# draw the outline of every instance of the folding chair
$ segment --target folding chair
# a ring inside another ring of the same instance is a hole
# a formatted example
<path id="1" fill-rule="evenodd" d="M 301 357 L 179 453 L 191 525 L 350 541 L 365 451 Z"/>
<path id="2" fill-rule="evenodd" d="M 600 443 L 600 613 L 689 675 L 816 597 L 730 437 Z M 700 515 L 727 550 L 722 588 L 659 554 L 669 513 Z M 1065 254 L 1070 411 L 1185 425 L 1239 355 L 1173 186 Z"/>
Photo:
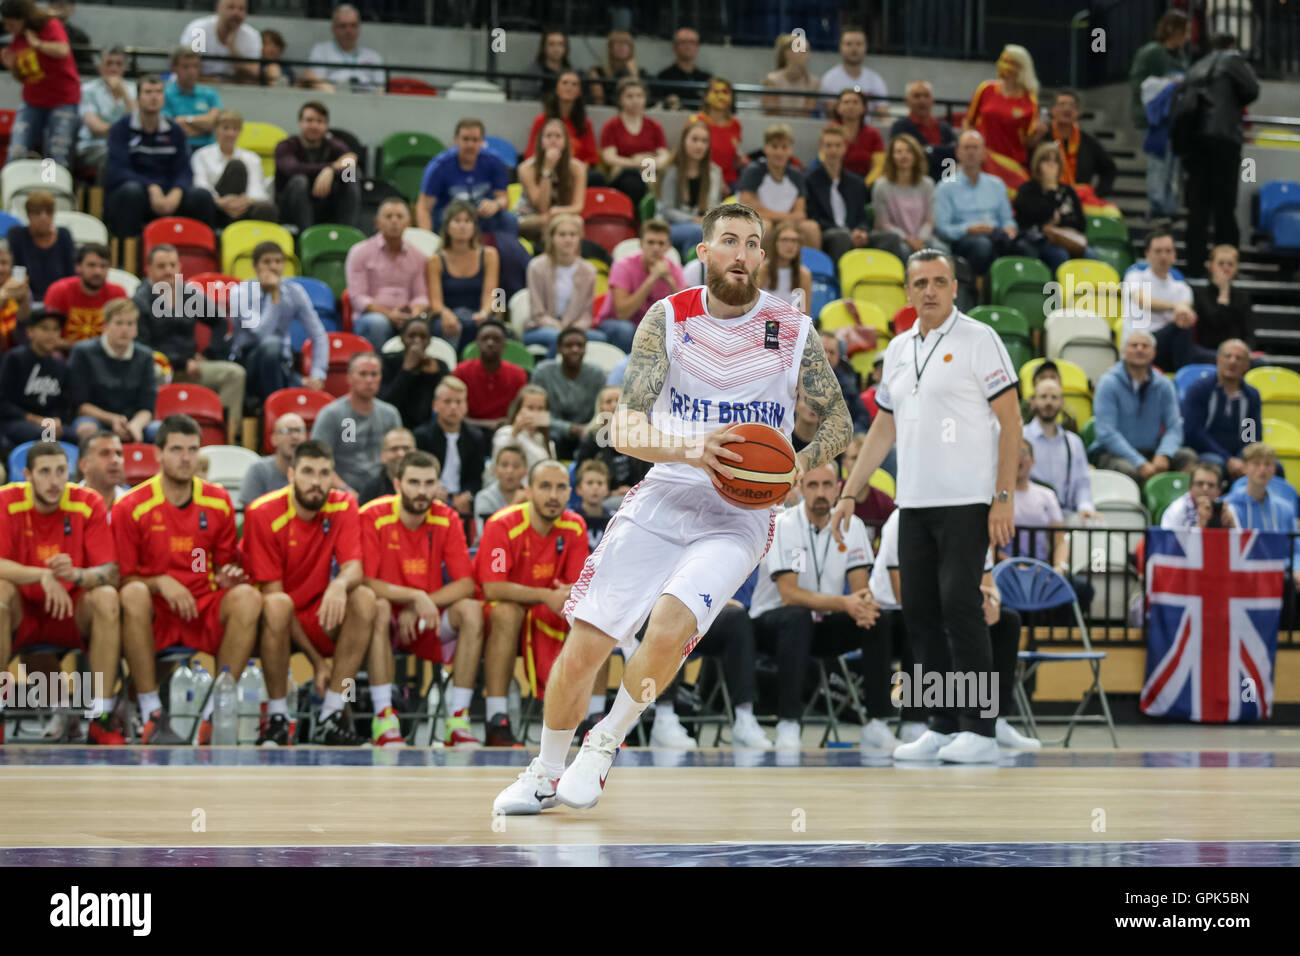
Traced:
<path id="1" fill-rule="evenodd" d="M 30 707 L 8 707 L 0 711 L 0 739 L 4 739 L 4 722 L 9 719 L 14 719 L 14 734 L 8 738 L 10 744 L 45 743 L 46 739 L 42 736 L 34 739 L 19 736 L 22 732 L 22 721 L 26 718 L 39 719 L 47 714 L 54 715 L 59 709 L 55 707 Z M 75 653 L 77 660 L 77 673 L 84 674 L 89 672 L 88 653 L 56 644 L 32 644 L 11 650 L 12 657 L 24 657 L 46 654 L 55 655 L 60 662 L 69 653 Z M 47 741 L 54 744 L 71 741 L 66 724 L 60 737 Z M 0 670 L 7 666 L 8 661 L 0 659 Z"/>
<path id="2" fill-rule="evenodd" d="M 826 728 L 819 746 L 825 747 L 833 735 L 835 742 L 840 743 L 838 715 L 846 706 L 850 707 L 858 719 L 859 725 L 866 725 L 869 720 L 858 692 L 858 680 L 848 666 L 848 662 L 861 655 L 861 651 L 852 651 L 834 657 L 839 672 L 831 676 L 826 665 L 826 658 L 814 656 L 813 662 L 817 672 L 818 686 L 801 715 L 801 726 L 808 724 L 825 724 Z M 825 707 L 825 717 L 812 715 L 820 703 Z"/>
<path id="3" fill-rule="evenodd" d="M 707 696 L 702 696 L 699 712 L 694 716 L 679 716 L 680 723 L 694 725 L 696 729 L 695 736 L 698 743 L 703 744 L 700 729 L 707 724 L 716 727 L 712 747 L 721 746 L 724 725 L 728 727 L 734 724 L 734 710 L 721 655 L 702 653 L 697 649 L 687 661 L 699 660 L 701 667 L 695 686 L 697 690 L 704 685 L 706 678 L 710 680 Z M 720 710 L 717 704 L 719 697 L 721 705 Z"/>

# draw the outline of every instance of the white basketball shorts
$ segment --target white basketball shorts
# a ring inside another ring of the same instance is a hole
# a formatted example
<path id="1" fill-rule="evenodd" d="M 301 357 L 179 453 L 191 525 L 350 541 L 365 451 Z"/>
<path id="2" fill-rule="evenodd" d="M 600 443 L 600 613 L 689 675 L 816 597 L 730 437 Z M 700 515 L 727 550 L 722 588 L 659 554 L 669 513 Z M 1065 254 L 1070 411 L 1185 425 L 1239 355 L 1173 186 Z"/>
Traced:
<path id="1" fill-rule="evenodd" d="M 651 475 L 629 492 L 573 587 L 563 614 L 571 625 L 578 620 L 590 623 L 628 649 L 661 594 L 672 594 L 693 611 L 698 623 L 698 634 L 705 634 L 719 613 L 765 555 L 771 542 L 775 511 L 742 509 L 722 499 L 710 485 L 660 480 Z"/>

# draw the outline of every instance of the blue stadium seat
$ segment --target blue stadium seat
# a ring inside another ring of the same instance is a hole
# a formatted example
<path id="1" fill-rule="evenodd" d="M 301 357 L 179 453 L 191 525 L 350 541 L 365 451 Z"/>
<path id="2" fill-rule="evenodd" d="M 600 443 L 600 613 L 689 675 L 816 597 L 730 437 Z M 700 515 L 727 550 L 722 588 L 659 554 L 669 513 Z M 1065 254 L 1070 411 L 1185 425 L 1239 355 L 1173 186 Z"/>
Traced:
<path id="1" fill-rule="evenodd" d="M 1276 180 L 1265 183 L 1260 190 L 1259 225 L 1261 230 L 1272 233 L 1274 229 L 1274 218 L 1278 212 L 1289 210 L 1300 210 L 1300 183 L 1289 181 Z"/>
<path id="2" fill-rule="evenodd" d="M 509 141 L 497 136 L 485 136 L 485 149 L 500 160 L 510 169 L 516 168 L 519 162 L 517 150 Z"/>
<path id="3" fill-rule="evenodd" d="M 1173 377 L 1178 399 L 1181 404 L 1188 389 L 1199 380 L 1205 377 L 1214 377 L 1217 373 L 1216 365 L 1205 363 L 1198 363 L 1185 366 L 1177 371 Z"/>
<path id="4" fill-rule="evenodd" d="M 28 441 L 15 447 L 8 458 L 8 481 L 24 481 L 23 472 L 26 465 L 26 456 L 28 451 L 36 442 Z M 68 454 L 69 479 L 75 474 L 79 456 L 78 445 L 67 442 L 59 442 Z"/>
<path id="5" fill-rule="evenodd" d="M 333 293 L 328 284 L 322 280 L 309 277 L 292 277 L 285 280 L 299 285 L 306 291 L 311 302 L 327 331 L 332 332 L 342 331 L 342 327 Z M 296 352 L 300 351 L 307 336 L 304 328 L 297 321 L 291 325 L 291 347 Z"/>

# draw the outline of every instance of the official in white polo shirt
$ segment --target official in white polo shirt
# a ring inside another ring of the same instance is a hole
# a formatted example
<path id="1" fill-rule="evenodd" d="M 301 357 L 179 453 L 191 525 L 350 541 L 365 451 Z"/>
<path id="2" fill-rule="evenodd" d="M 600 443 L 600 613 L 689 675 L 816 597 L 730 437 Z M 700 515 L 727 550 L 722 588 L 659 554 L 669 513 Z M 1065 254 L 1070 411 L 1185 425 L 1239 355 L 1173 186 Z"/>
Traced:
<path id="1" fill-rule="evenodd" d="M 980 582 L 988 545 L 1006 546 L 1014 528 L 1013 494 L 1022 432 L 1016 389 L 1018 378 L 1003 344 L 992 329 L 960 313 L 954 305 L 958 288 L 950 256 L 927 248 L 909 256 L 906 275 L 908 300 L 918 313 L 916 324 L 889 343 L 876 399 L 879 410 L 831 520 L 837 537 L 843 534 L 857 494 L 897 440 L 897 504 L 900 510 L 899 552 L 904 620 L 927 671 L 988 675 L 993 669 L 990 635 L 981 609 Z M 931 729 L 919 739 L 894 750 L 895 760 L 941 760 L 963 763 L 996 763 L 995 721 L 967 703 L 961 710 L 951 706 L 932 709 Z"/>

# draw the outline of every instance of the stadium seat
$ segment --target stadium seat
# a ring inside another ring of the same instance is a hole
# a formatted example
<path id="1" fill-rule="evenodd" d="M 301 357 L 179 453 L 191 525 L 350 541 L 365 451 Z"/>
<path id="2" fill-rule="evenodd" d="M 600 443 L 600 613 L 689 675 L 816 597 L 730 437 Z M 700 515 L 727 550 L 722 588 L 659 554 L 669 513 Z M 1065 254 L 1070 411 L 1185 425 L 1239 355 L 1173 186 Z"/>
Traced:
<path id="1" fill-rule="evenodd" d="M 1284 467 L 1288 481 L 1296 488 L 1300 490 L 1300 427 L 1289 422 L 1273 418 L 1265 417 L 1262 422 L 1263 434 L 1261 440 L 1271 446 L 1275 452 L 1278 462 Z"/>
<path id="2" fill-rule="evenodd" d="M 6 237 L 10 229 L 16 225 L 25 225 L 25 220 L 19 217 L 2 210 L 0 210 L 0 238 Z"/>
<path id="3" fill-rule="evenodd" d="M 863 327 L 873 329 L 886 341 L 894 335 L 884 312 L 877 306 L 871 303 L 849 299 L 840 299 L 827 304 L 818 314 L 822 331 L 833 331 L 843 328 Z"/>
<path id="4" fill-rule="evenodd" d="M 265 122 L 245 120 L 236 143 L 237 148 L 246 149 L 256 154 L 261 161 L 263 176 L 267 179 L 274 177 L 275 171 L 274 153 L 277 145 L 288 137 L 287 131 L 273 124 Z"/>
<path id="5" fill-rule="evenodd" d="M 218 394 L 202 385 L 186 383 L 162 385 L 158 390 L 153 417 L 159 421 L 171 414 L 187 414 L 200 424 L 202 445 L 220 445 L 225 443 L 227 437 L 224 421 L 224 412 Z"/>
<path id="6" fill-rule="evenodd" d="M 618 262 L 622 259 L 638 254 L 641 250 L 639 237 L 633 237 L 622 241 L 617 244 L 611 252 L 611 257 L 614 262 Z"/>
<path id="7" fill-rule="evenodd" d="M 142 281 L 138 276 L 119 268 L 109 268 L 107 277 L 107 281 L 121 286 L 128 297 L 132 297 Z"/>
<path id="8" fill-rule="evenodd" d="M 374 223 L 379 207 L 386 199 L 393 198 L 405 199 L 401 192 L 392 184 L 380 178 L 363 177 L 360 182 L 361 198 L 357 221 L 351 225 L 360 229 L 364 237 L 374 235 L 376 231 Z"/>
<path id="9" fill-rule="evenodd" d="M 1289 210 L 1300 210 L 1300 182 L 1276 180 L 1267 182 L 1261 187 L 1259 195 L 1259 228 L 1265 232 L 1272 232 L 1274 227 L 1274 218 L 1278 212 Z"/>
<path id="10" fill-rule="evenodd" d="M 1089 418 L 1081 424 L 1079 434 L 1085 449 L 1089 449 L 1096 440 L 1096 425 L 1095 418 Z"/>
<path id="11" fill-rule="evenodd" d="M 324 282 L 330 289 L 336 298 L 341 296 L 346 286 L 345 261 L 351 246 L 365 239 L 364 233 L 352 226 L 337 224 L 320 224 L 307 228 L 300 236 L 302 274 Z"/>
<path id="12" fill-rule="evenodd" d="M 1128 227 L 1123 219 L 1094 215 L 1087 217 L 1086 228 L 1087 245 L 1096 253 L 1098 259 L 1110 265 L 1121 277 L 1133 263 L 1132 248 Z"/>
<path id="13" fill-rule="evenodd" d="M 7 161 L 9 145 L 13 126 L 16 120 L 17 111 L 13 109 L 0 109 L 0 168 Z"/>
<path id="14" fill-rule="evenodd" d="M 966 314 L 978 304 L 976 278 L 972 267 L 967 259 L 961 256 L 954 256 L 954 274 L 958 285 L 955 303 L 958 309 Z"/>
<path id="15" fill-rule="evenodd" d="M 20 444 L 13 449 L 9 456 L 7 466 L 9 482 L 20 482 L 24 480 L 23 473 L 26 466 L 26 457 L 28 450 L 37 442 L 29 441 Z M 79 449 L 77 444 L 61 441 L 59 443 L 67 453 L 69 478 L 75 473 L 79 457 Z"/>
<path id="16" fill-rule="evenodd" d="M 896 489 L 896 482 L 895 478 L 882 468 L 877 468 L 870 477 L 868 482 L 869 486 L 877 489 L 885 493 L 892 499 L 897 498 Z"/>
<path id="17" fill-rule="evenodd" d="M 854 249 L 844 254 L 838 262 L 839 284 L 844 297 L 876 304 L 887 316 L 908 305 L 904 288 L 904 267 L 902 261 L 889 252 L 876 249 Z"/>
<path id="18" fill-rule="evenodd" d="M 1300 427 L 1300 375 L 1290 369 L 1277 366 L 1262 366 L 1249 370 L 1245 376 L 1245 382 L 1260 391 L 1264 417 L 1279 420 Z"/>
<path id="19" fill-rule="evenodd" d="M 830 256 L 818 249 L 804 246 L 801 250 L 800 257 L 802 265 L 808 268 L 814 280 L 821 279 L 837 289 L 839 285 L 835 265 Z"/>
<path id="20" fill-rule="evenodd" d="M 584 362 L 596 366 L 607 374 L 616 365 L 626 357 L 626 353 L 616 346 L 606 342 L 588 340 Z"/>
<path id="21" fill-rule="evenodd" d="M 531 298 L 528 288 L 519 290 L 511 296 L 507 304 L 508 326 L 517 338 L 522 340 L 527 324 L 531 316 Z"/>
<path id="22" fill-rule="evenodd" d="M 1164 512 L 1172 502 L 1187 492 L 1189 487 L 1189 475 L 1183 472 L 1163 472 L 1153 475 L 1147 479 L 1143 487 L 1143 498 L 1150 515 L 1153 524 L 1158 524 Z"/>
<path id="23" fill-rule="evenodd" d="M 656 217 L 658 213 L 658 201 L 653 190 L 648 190 L 638 205 L 637 210 L 639 221 L 643 223 Z"/>
<path id="24" fill-rule="evenodd" d="M 89 214 L 75 211 L 57 210 L 55 216 L 55 226 L 64 228 L 68 230 L 75 244 L 96 243 L 107 244 L 109 240 L 108 230 L 102 221 Z"/>
<path id="25" fill-rule="evenodd" d="M 225 488 L 238 508 L 238 494 L 244 477 L 250 467 L 261 459 L 257 453 L 241 446 L 231 445 L 211 445 L 202 449 L 209 461 L 208 480 Z"/>
<path id="26" fill-rule="evenodd" d="M 387 92 L 391 94 L 404 95 L 437 96 L 437 89 L 425 81 L 415 77 L 388 77 Z"/>
<path id="27" fill-rule="evenodd" d="M 1143 504 L 1141 490 L 1137 483 L 1126 475 L 1116 471 L 1104 469 L 1090 469 L 1089 476 L 1093 503 L 1100 509 L 1101 504 L 1118 503 L 1137 505 Z"/>
<path id="28" fill-rule="evenodd" d="M 445 95 L 448 100 L 466 102 L 489 103 L 506 103 L 506 96 L 503 90 L 495 84 L 484 80 L 460 80 L 455 82 L 446 90 Z"/>
<path id="29" fill-rule="evenodd" d="M 418 196 L 424 171 L 430 160 L 446 149 L 441 141 L 431 135 L 416 131 L 402 131 L 391 134 L 381 143 L 382 155 L 379 176 L 392 184 L 408 202 L 414 203 Z"/>
<path id="30" fill-rule="evenodd" d="M 1051 360 L 1066 359 L 1078 365 L 1094 385 L 1118 360 L 1119 355 L 1115 346 L 1111 326 L 1102 318 L 1091 313 L 1057 310 L 1047 317 L 1044 328 L 1045 356 Z"/>
<path id="31" fill-rule="evenodd" d="M 418 249 L 427 259 L 437 254 L 442 245 L 441 235 L 431 231 L 412 226 L 405 229 L 403 235 L 403 240 Z"/>
<path id="32" fill-rule="evenodd" d="M 252 261 L 252 252 L 257 245 L 265 241 L 275 241 L 285 253 L 285 276 L 294 276 L 302 273 L 294 250 L 294 240 L 284 227 L 276 223 L 254 220 L 241 220 L 230 224 L 222 232 L 222 272 L 243 279 L 252 279 L 257 277 Z"/>
<path id="33" fill-rule="evenodd" d="M 1107 263 L 1090 259 L 1070 259 L 1057 269 L 1056 280 L 1061 286 L 1063 307 L 1068 311 L 1091 312 L 1106 320 L 1113 330 L 1122 319 L 1122 297 L 1120 291 L 1120 274 Z"/>
<path id="34" fill-rule="evenodd" d="M 1030 335 L 1029 324 L 1026 317 L 1015 307 L 990 305 L 976 307 L 969 312 L 969 317 L 993 328 L 1004 341 L 1008 338 L 1028 343 Z"/>
<path id="35" fill-rule="evenodd" d="M 288 388 L 279 390 L 267 397 L 263 405 L 264 425 L 264 453 L 273 452 L 272 439 L 273 427 L 277 418 L 290 412 L 298 414 L 304 419 L 309 433 L 320 410 L 334 400 L 334 396 L 325 391 L 303 388 Z"/>
<path id="36" fill-rule="evenodd" d="M 611 253 L 621 240 L 638 237 L 634 211 L 630 199 L 622 193 L 608 188 L 596 187 L 587 189 L 582 217 L 585 223 L 584 236 Z"/>
<path id="37" fill-rule="evenodd" d="M 901 334 L 911 328 L 915 323 L 917 319 L 917 313 L 914 307 L 909 305 L 895 312 L 890 322 L 892 330 L 895 335 Z"/>
<path id="38" fill-rule="evenodd" d="M 454 370 L 457 363 L 454 347 L 444 339 L 434 336 L 426 348 L 425 354 L 439 360 L 451 370 Z M 390 354 L 403 351 L 403 345 L 400 336 L 394 335 L 385 342 L 380 351 L 384 354 Z"/>
<path id="39" fill-rule="evenodd" d="M 1084 422 L 1092 417 L 1092 390 L 1085 372 L 1075 363 L 1066 359 L 1055 360 L 1061 378 L 1064 409 L 1075 418 L 1076 422 Z M 1045 359 L 1035 358 L 1019 366 L 1021 397 L 1028 400 L 1033 394 L 1033 373 Z"/>
<path id="40" fill-rule="evenodd" d="M 515 211 L 523 194 L 523 187 L 521 183 L 515 182 L 507 184 L 507 207 L 509 211 Z"/>
<path id="41" fill-rule="evenodd" d="M 336 398 L 348 393 L 347 374 L 348 363 L 353 355 L 360 352 L 375 352 L 373 345 L 363 337 L 344 332 L 335 332 L 328 336 L 330 349 L 324 390 Z M 301 372 L 304 376 L 309 375 L 312 365 L 314 343 L 308 338 L 303 342 Z"/>
<path id="42" fill-rule="evenodd" d="M 1018 257 L 1003 257 L 993 261 L 989 275 L 992 304 L 1016 307 L 1025 316 L 1031 330 L 1042 330 L 1046 315 L 1044 305 L 1048 296 L 1045 286 L 1052 281 L 1052 276 L 1046 265 L 1036 258 Z"/>
<path id="43" fill-rule="evenodd" d="M 519 366 L 529 373 L 533 370 L 535 363 L 535 358 L 522 343 L 508 338 L 502 355 L 503 359 Z M 480 353 L 476 342 L 470 342 L 462 351 L 460 357 L 462 361 L 477 358 Z"/>
<path id="44" fill-rule="evenodd" d="M 598 259 L 588 258 L 585 260 L 592 264 L 596 271 L 596 275 L 595 296 L 599 297 L 604 295 L 608 292 L 610 264 Z M 594 316 L 600 316 L 600 310 L 596 309 L 593 313 Z"/>
<path id="45" fill-rule="evenodd" d="M 1215 365 L 1206 363 L 1194 363 L 1183 367 L 1177 370 L 1174 375 L 1174 382 L 1179 402 L 1181 404 L 1188 389 L 1195 383 L 1203 378 L 1217 376 L 1217 369 Z M 1249 372 L 1246 379 L 1249 384 Z"/>
<path id="46" fill-rule="evenodd" d="M 487 135 L 485 139 L 484 148 L 491 154 L 497 157 L 510 170 L 514 170 L 519 164 L 518 152 L 514 146 L 507 140 L 497 136 Z"/>
<path id="47" fill-rule="evenodd" d="M 28 193 L 45 192 L 52 194 L 55 200 L 56 216 L 59 210 L 73 211 L 77 209 L 76 187 L 70 170 L 51 162 L 47 167 L 45 160 L 23 159 L 8 163 L 0 173 L 0 206 L 12 213 L 23 211 Z"/>
<path id="48" fill-rule="evenodd" d="M 285 281 L 296 284 L 303 288 L 327 331 L 331 333 L 341 331 L 341 324 L 333 292 L 327 284 L 321 280 L 309 277 L 296 277 Z M 291 325 L 291 347 L 295 352 L 300 351 L 307 338 L 307 332 L 300 323 L 295 321 Z"/>
<path id="49" fill-rule="evenodd" d="M 593 301 L 593 307 L 592 311 L 593 317 L 600 316 L 605 304 L 608 293 L 595 294 Z"/>
<path id="50" fill-rule="evenodd" d="M 181 276 L 191 277 L 201 273 L 216 272 L 221 268 L 218 255 L 216 238 L 211 228 L 198 220 L 182 217 L 163 217 L 152 221 L 145 226 L 143 233 L 144 256 L 147 261 L 150 250 L 159 244 L 171 244 L 177 248 Z"/>
<path id="51" fill-rule="evenodd" d="M 125 475 L 127 483 L 133 486 L 142 482 L 152 477 L 158 473 L 159 467 L 158 450 L 156 445 L 143 443 L 128 443 L 123 446 Z"/>

